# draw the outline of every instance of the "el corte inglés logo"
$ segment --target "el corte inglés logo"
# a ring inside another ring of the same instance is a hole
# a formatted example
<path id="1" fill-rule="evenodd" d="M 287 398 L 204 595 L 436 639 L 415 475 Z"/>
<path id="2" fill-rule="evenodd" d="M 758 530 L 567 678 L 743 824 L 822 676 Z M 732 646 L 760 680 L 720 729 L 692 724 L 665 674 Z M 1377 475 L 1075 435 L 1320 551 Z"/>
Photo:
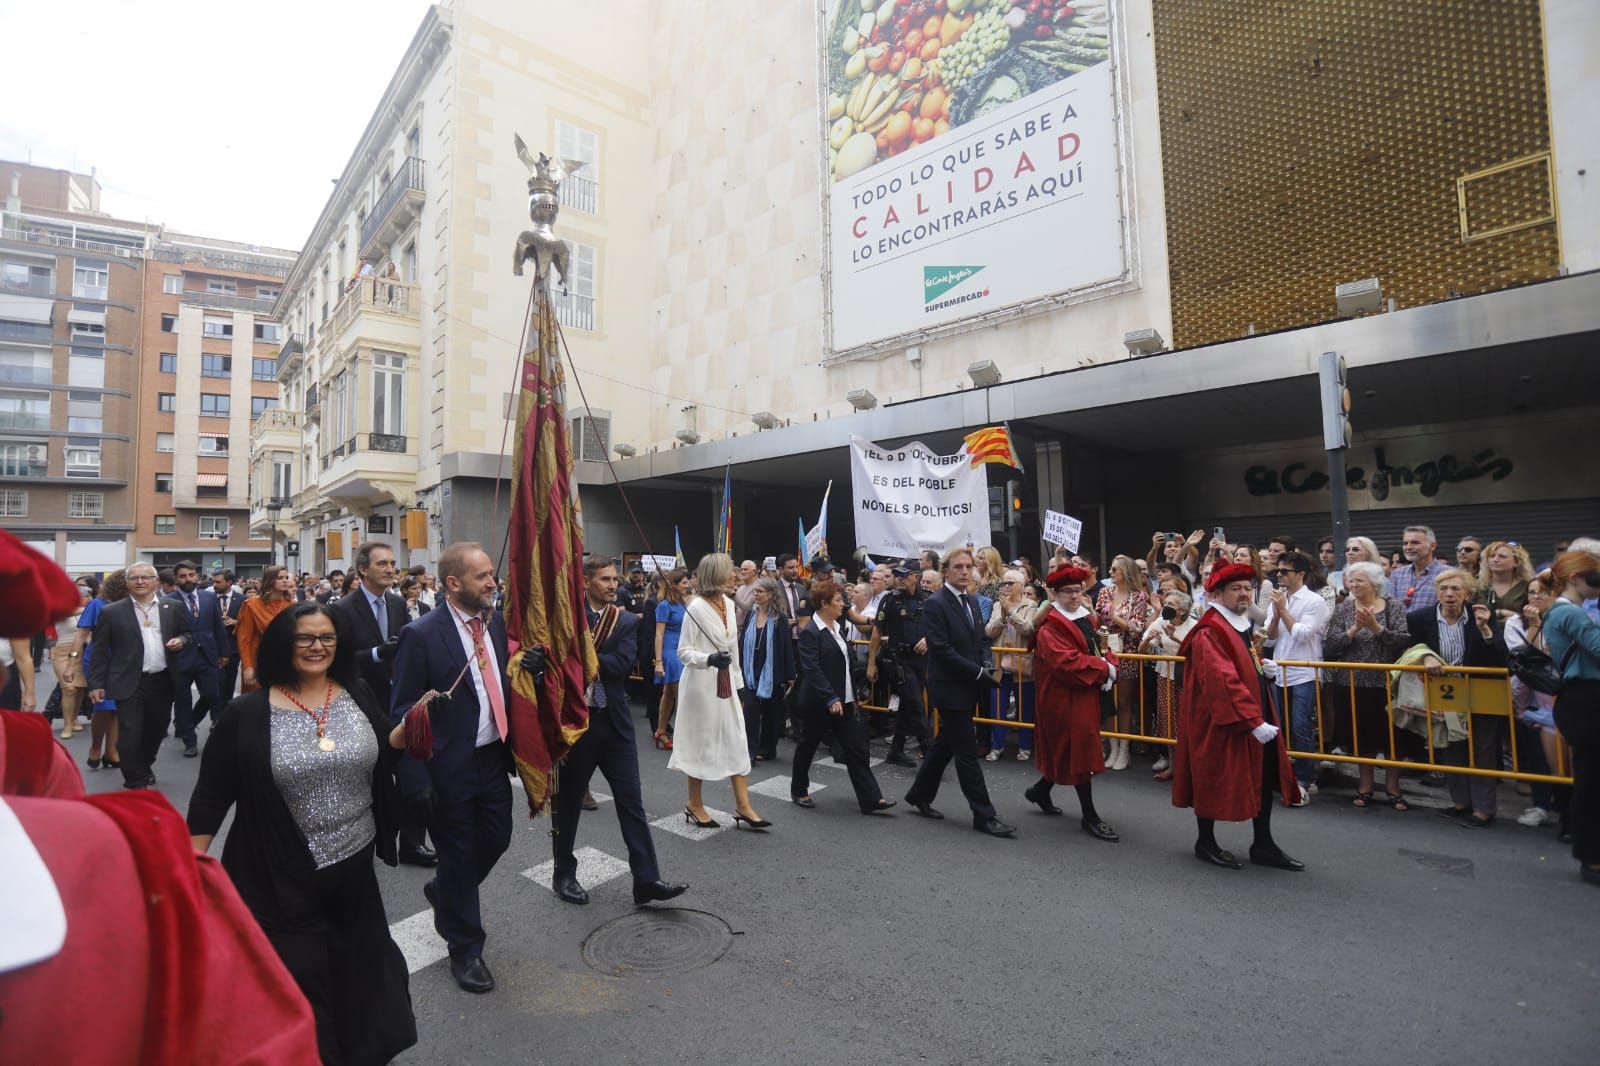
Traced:
<path id="1" fill-rule="evenodd" d="M 946 300 L 938 300 L 941 296 L 970 279 L 986 267 L 979 265 L 961 266 L 923 266 L 925 310 L 932 311 L 958 303 L 989 295 L 986 288 Z"/>

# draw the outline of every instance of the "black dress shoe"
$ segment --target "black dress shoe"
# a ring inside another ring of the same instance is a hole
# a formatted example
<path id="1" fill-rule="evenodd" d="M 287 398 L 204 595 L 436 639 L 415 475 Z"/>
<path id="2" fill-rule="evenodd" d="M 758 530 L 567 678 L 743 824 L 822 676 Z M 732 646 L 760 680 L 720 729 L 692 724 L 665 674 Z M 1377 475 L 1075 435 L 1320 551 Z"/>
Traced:
<path id="1" fill-rule="evenodd" d="M 398 855 L 398 863 L 427 868 L 436 867 L 438 860 L 435 851 L 423 843 L 415 846 L 400 848 Z"/>
<path id="2" fill-rule="evenodd" d="M 863 809 L 862 814 L 873 814 L 886 812 L 897 805 L 897 801 L 891 798 L 881 798 L 875 806 Z"/>
<path id="3" fill-rule="evenodd" d="M 556 895 L 565 902 L 577 905 L 583 905 L 589 903 L 589 895 L 573 874 L 557 874 L 553 879 L 552 888 Z"/>
<path id="4" fill-rule="evenodd" d="M 993 836 L 1002 837 L 1012 837 L 1016 831 L 1014 827 L 1000 821 L 996 818 L 974 818 L 974 830 Z"/>
<path id="5" fill-rule="evenodd" d="M 1305 867 L 1304 863 L 1294 859 L 1283 852 L 1280 848 L 1274 847 L 1269 849 L 1252 846 L 1249 852 L 1250 860 L 1252 864 L 1295 872 L 1304 871 Z"/>
<path id="6" fill-rule="evenodd" d="M 1200 859 L 1211 864 L 1225 868 L 1237 870 L 1242 869 L 1242 865 L 1236 859 L 1232 853 L 1213 846 L 1209 847 L 1197 841 L 1194 850 L 1195 855 Z"/>
<path id="7" fill-rule="evenodd" d="M 650 902 L 658 902 L 672 899 L 684 893 L 690 886 L 686 883 L 669 883 L 658 880 L 651 882 L 635 882 L 633 888 L 633 897 L 635 905 L 643 905 Z"/>
<path id="8" fill-rule="evenodd" d="M 486 993 L 494 989 L 495 983 L 487 965 L 481 957 L 463 960 L 451 956 L 450 965 L 451 974 L 463 990 L 473 993 Z"/>
<path id="9" fill-rule="evenodd" d="M 791 800 L 796 805 L 808 809 L 814 809 L 816 805 L 813 799 L 808 796 L 791 797 Z"/>
<path id="10" fill-rule="evenodd" d="M 185 744 L 185 749 L 183 753 L 184 757 L 189 758 L 193 758 L 199 756 L 199 750 L 195 742 L 190 742 Z"/>
<path id="11" fill-rule="evenodd" d="M 1103 821 L 1084 818 L 1080 820 L 1080 825 L 1084 832 L 1097 839 L 1108 842 L 1120 842 L 1120 837 L 1108 824 Z"/>
<path id="12" fill-rule="evenodd" d="M 1050 815 L 1059 815 L 1063 813 L 1062 809 L 1056 806 L 1046 797 L 1042 797 L 1035 793 L 1034 789 L 1031 787 L 1023 793 L 1026 800 L 1038 806 L 1043 813 Z"/>
<path id="13" fill-rule="evenodd" d="M 916 768 L 918 765 L 917 761 L 904 754 L 903 752 L 896 752 L 888 755 L 885 760 L 887 763 L 898 766 L 910 768 Z"/>
<path id="14" fill-rule="evenodd" d="M 936 820 L 941 820 L 945 817 L 929 804 L 915 801 L 907 797 L 906 802 L 914 808 L 918 813 L 924 817 Z"/>

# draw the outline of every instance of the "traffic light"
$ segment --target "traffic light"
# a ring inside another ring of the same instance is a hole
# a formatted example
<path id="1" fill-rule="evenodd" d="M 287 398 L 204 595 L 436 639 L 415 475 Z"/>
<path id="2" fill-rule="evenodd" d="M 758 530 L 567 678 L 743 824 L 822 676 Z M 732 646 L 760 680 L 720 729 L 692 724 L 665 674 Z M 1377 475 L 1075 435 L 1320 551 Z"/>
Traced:
<path id="1" fill-rule="evenodd" d="M 1021 481 L 1012 480 L 1005 483 L 1005 524 L 1007 528 L 1017 528 L 1021 526 L 1022 514 Z"/>
<path id="2" fill-rule="evenodd" d="M 1326 450 L 1347 449 L 1352 443 L 1352 431 L 1349 416 L 1351 408 L 1351 396 L 1348 385 L 1346 360 L 1336 352 L 1326 352 L 1319 357 L 1318 370 L 1324 444 Z"/>

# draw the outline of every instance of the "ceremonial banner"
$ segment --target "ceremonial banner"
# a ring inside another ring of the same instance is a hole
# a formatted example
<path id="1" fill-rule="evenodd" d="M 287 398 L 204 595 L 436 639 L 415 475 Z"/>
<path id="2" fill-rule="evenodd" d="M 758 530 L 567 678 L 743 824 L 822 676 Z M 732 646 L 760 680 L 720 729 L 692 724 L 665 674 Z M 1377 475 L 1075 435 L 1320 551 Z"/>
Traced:
<path id="1" fill-rule="evenodd" d="M 942 552 L 957 547 L 990 545 L 986 476 L 981 466 L 973 467 L 970 453 L 964 450 L 951 455 L 938 455 L 919 441 L 886 449 L 859 437 L 852 437 L 851 460 L 857 546 L 877 555 L 907 557 L 929 548 Z"/>

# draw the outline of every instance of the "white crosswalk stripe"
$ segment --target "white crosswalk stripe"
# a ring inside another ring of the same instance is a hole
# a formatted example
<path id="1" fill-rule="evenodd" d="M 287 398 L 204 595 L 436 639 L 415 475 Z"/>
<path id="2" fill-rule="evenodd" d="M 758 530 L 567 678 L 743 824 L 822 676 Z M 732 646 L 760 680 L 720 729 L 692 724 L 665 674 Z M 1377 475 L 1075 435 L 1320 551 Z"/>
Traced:
<path id="1" fill-rule="evenodd" d="M 576 879 L 586 888 L 590 889 L 631 872 L 628 863 L 590 846 L 575 849 L 574 855 L 577 861 Z M 546 888 L 550 888 L 554 870 L 553 859 L 522 872 L 522 876 Z"/>
<path id="2" fill-rule="evenodd" d="M 433 927 L 433 911 L 428 909 L 390 925 L 390 933 L 396 944 L 401 948 L 408 967 L 408 972 L 414 974 L 426 967 L 447 957 L 448 949 L 445 941 L 437 935 Z"/>
<path id="3" fill-rule="evenodd" d="M 681 812 L 658 819 L 651 823 L 652 828 L 692 840 L 704 840 L 730 827 L 732 823 L 732 813 L 715 809 L 708 806 L 706 811 L 712 821 L 720 824 L 714 828 L 700 828 L 687 822 L 685 814 Z"/>
<path id="4" fill-rule="evenodd" d="M 778 799 L 787 800 L 791 799 L 791 777 L 784 775 L 776 775 L 761 781 L 750 785 L 748 790 L 752 793 Z M 822 790 L 828 786 L 813 782 L 810 787 L 812 793 Z"/>

